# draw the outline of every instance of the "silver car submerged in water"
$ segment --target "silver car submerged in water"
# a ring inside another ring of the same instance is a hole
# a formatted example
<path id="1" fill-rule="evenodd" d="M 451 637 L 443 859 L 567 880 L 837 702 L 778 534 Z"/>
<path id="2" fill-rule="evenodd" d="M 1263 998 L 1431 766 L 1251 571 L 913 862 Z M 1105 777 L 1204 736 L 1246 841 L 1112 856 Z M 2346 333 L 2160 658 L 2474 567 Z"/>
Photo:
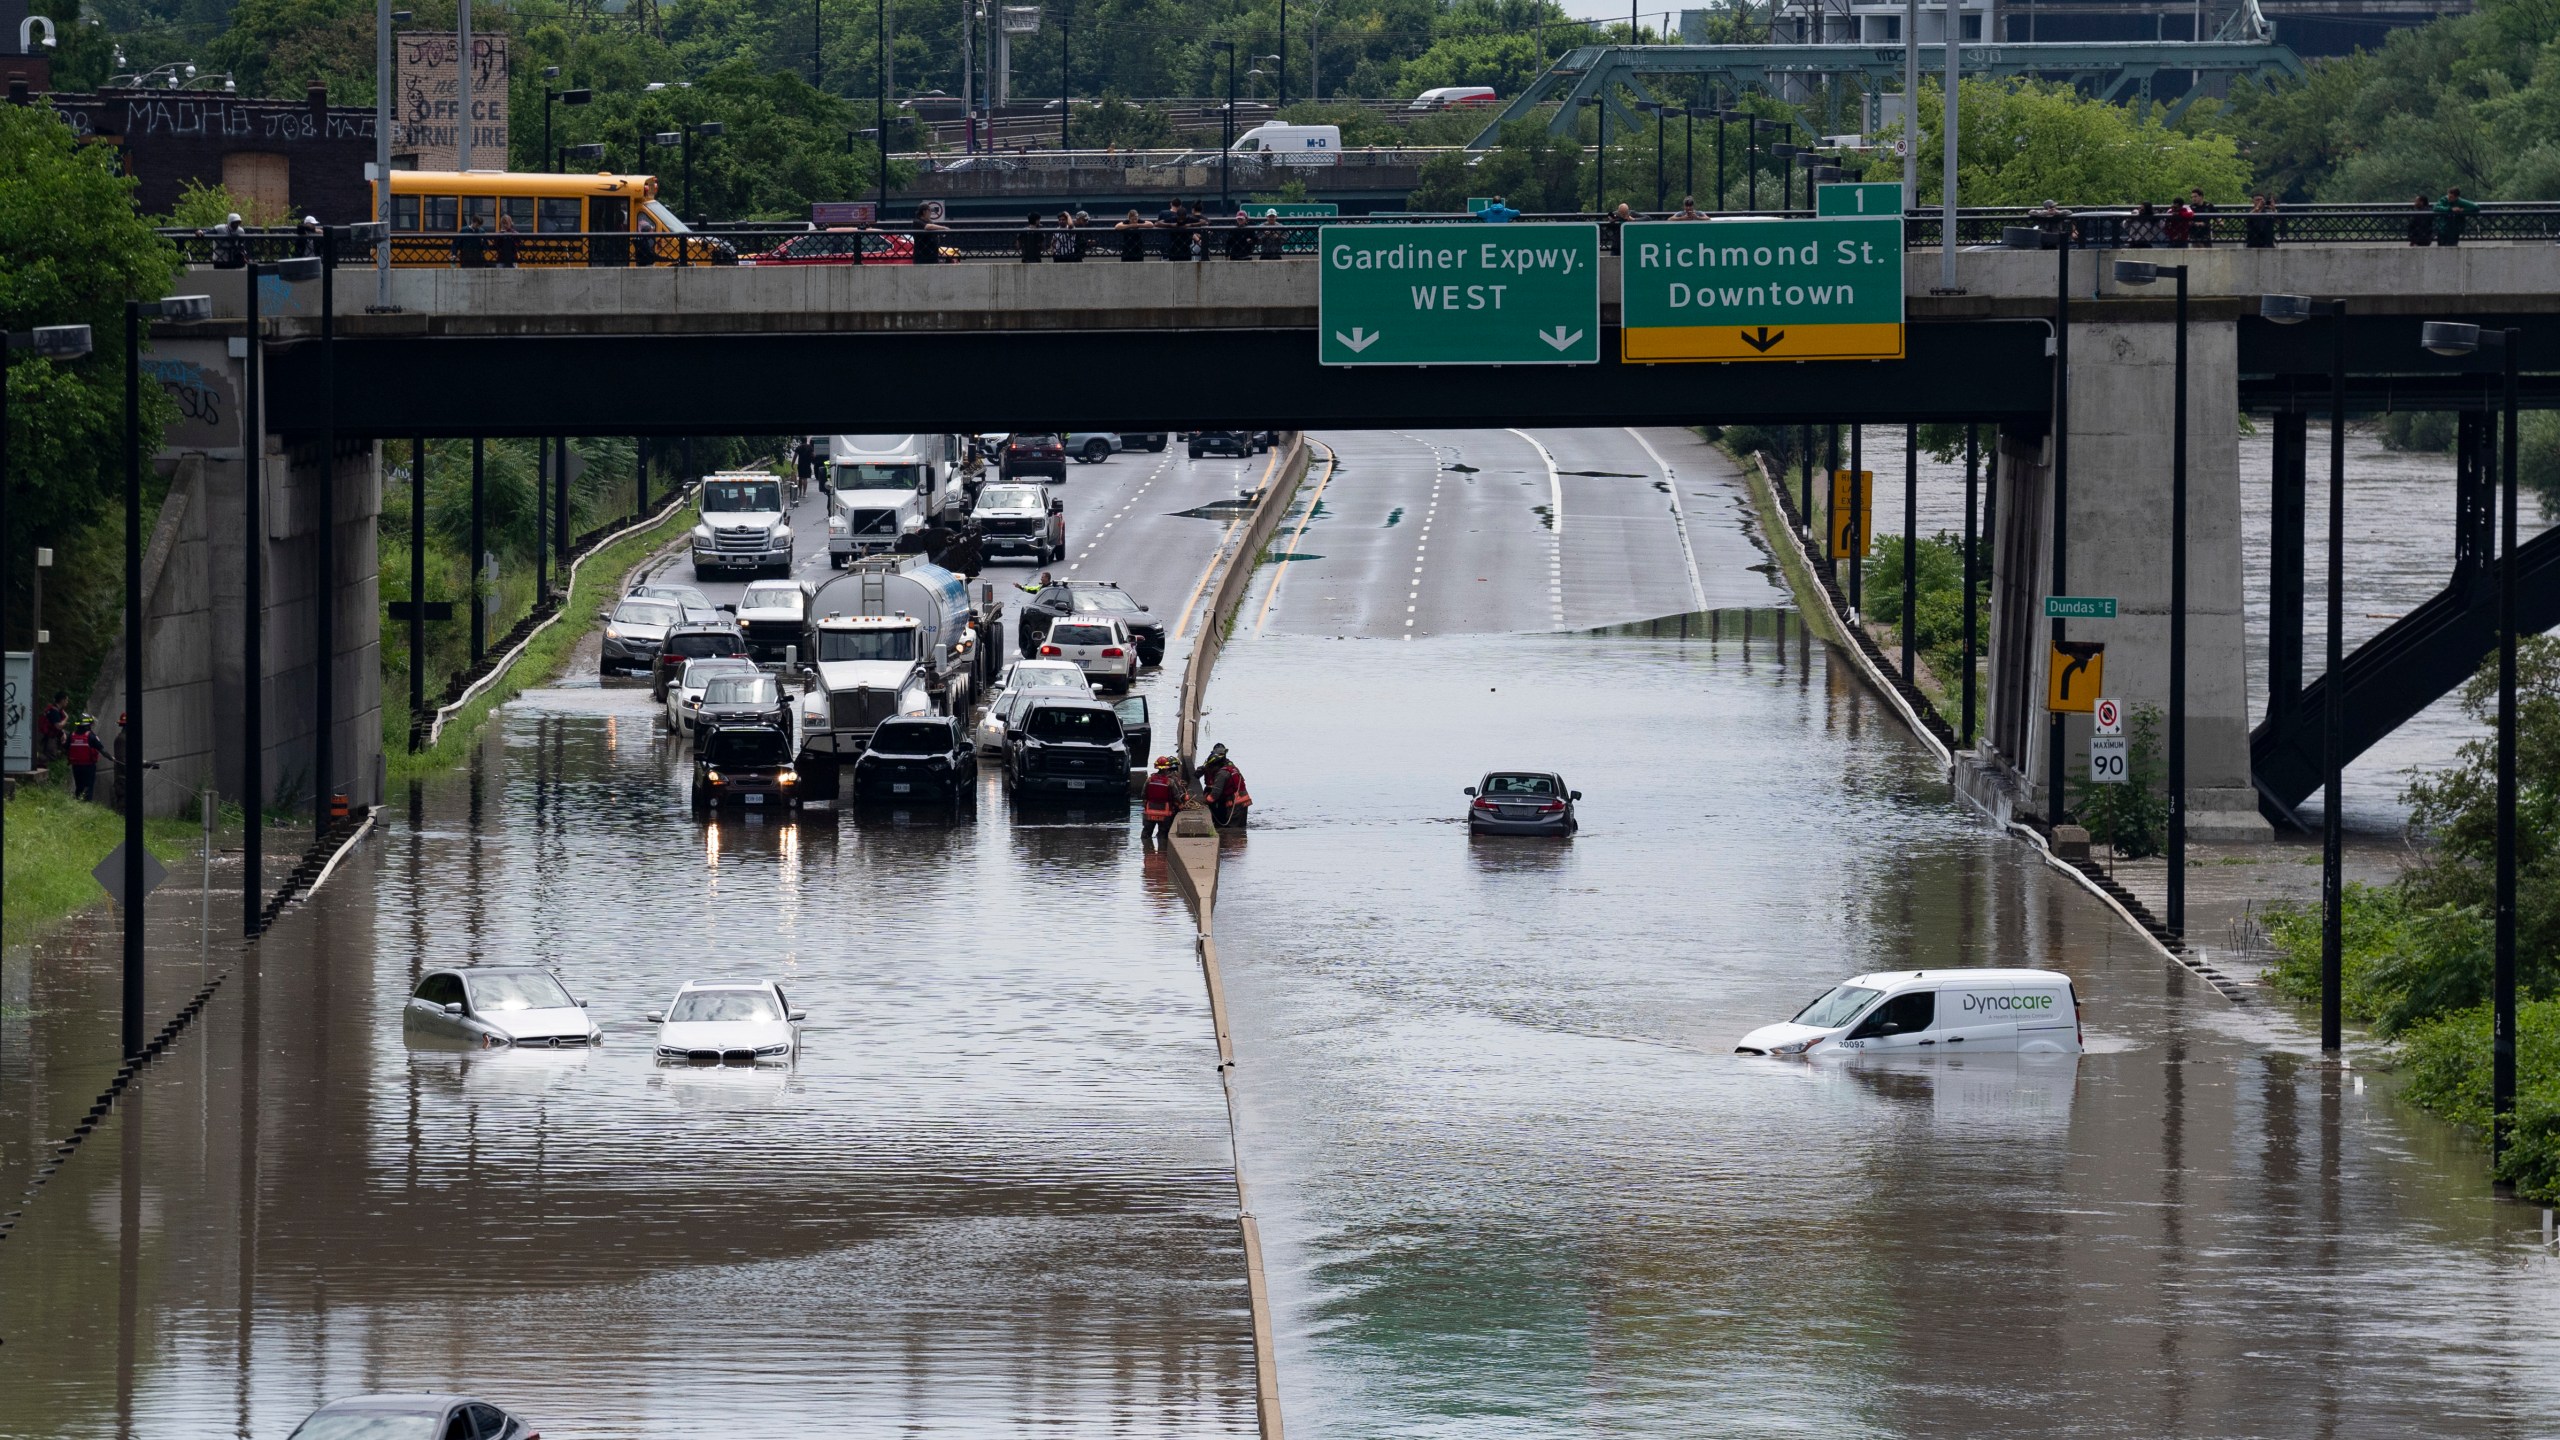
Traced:
<path id="1" fill-rule="evenodd" d="M 539 966 L 457 966 L 429 971 L 421 979 L 403 1010 L 404 1036 L 411 1045 L 434 1049 L 585 1048 L 600 1042 L 601 1030 L 588 1015 L 584 1002 L 573 998 L 555 974 Z"/>

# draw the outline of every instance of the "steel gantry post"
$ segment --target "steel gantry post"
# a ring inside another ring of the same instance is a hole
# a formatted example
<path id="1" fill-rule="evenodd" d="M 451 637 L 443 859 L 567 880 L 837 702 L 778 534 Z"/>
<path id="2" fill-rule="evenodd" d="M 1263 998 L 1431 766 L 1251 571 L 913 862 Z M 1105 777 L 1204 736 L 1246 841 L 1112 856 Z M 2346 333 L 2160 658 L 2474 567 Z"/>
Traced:
<path id="1" fill-rule="evenodd" d="M 1855 543 L 1865 539 L 1870 527 L 1861 523 L 1872 502 L 1866 492 L 1863 465 L 1863 425 L 1850 425 L 1849 493 L 1850 511 L 1846 520 L 1835 520 L 1852 543 L 1844 547 L 1849 549 L 1849 602 L 1853 624 L 1862 623 L 1862 574 L 1864 566 L 1863 544 Z"/>
<path id="2" fill-rule="evenodd" d="M 472 439 L 472 452 L 469 568 L 471 577 L 470 620 L 470 657 L 475 667 L 484 654 L 486 619 L 484 597 L 486 580 L 483 574 L 485 547 L 484 439 L 476 436 Z"/>
<path id="3" fill-rule="evenodd" d="M 2069 388 L 2069 338 L 2068 319 L 2071 236 L 2067 225 L 2055 240 L 2057 264 L 2052 455 L 2052 595 L 2067 595 Z M 2047 745 L 2048 826 L 2058 831 L 2066 816 L 2064 774 L 2066 756 L 2064 718 L 2060 711 L 2049 711 Z M 2064 619 L 2057 617 L 2050 621 L 2051 655 L 2057 655 L 2066 636 Z"/>
<path id="4" fill-rule="evenodd" d="M 1918 425 L 1906 423 L 1906 473 L 1905 477 L 1900 641 L 1901 645 L 1901 674 L 1906 685 L 1916 684 L 1915 660 L 1918 556 L 1917 551 Z"/>
<path id="5" fill-rule="evenodd" d="M 408 662 L 410 721 L 408 748 L 412 753 L 422 748 L 425 731 L 425 589 L 426 467 L 423 438 L 413 436 L 410 484 Z"/>
<path id="6" fill-rule="evenodd" d="M 1976 616 L 1977 568 L 1977 510 L 1979 467 L 1979 431 L 1976 423 L 1966 424 L 1966 468 L 1962 566 L 1963 574 L 1962 651 L 1960 747 L 1971 748 L 1975 731 L 1977 700 L 1977 620 Z"/>

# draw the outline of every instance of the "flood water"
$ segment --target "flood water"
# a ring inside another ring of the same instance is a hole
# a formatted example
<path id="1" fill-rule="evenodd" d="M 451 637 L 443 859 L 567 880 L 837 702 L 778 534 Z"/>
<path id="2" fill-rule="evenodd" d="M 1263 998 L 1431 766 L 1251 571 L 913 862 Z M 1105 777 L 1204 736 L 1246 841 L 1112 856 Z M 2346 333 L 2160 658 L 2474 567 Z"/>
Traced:
<path id="1" fill-rule="evenodd" d="M 1670 636 L 1453 637 L 1397 644 L 1276 636 L 1234 644 L 1220 663 L 1215 730 L 1254 775 L 1254 829 L 1230 842 L 1216 916 L 1238 1060 L 1243 1161 L 1273 1284 L 1284 1408 L 1293 1433 L 1338 1437 L 1642 1435 L 2518 1436 L 2546 1432 L 2560 1386 L 2550 1294 L 2560 1272 L 2527 1209 L 2486 1199 L 2477 1158 L 2367 1075 L 2327 1069 L 2285 1016 L 2233 1005 L 2161 959 L 2093 901 L 1952 805 L 1930 759 L 1818 644 L 1768 639 L 1790 616 L 1762 612 L 1747 651 L 1734 613 Z M 1823 1067 L 1732 1055 L 1734 1040 L 1855 972 L 1906 965 L 2046 965 L 2070 972 L 2086 1009 L 2090 1054 L 2054 1063 L 1999 1057 Z M 1559 769 L 1585 795 L 1572 841 L 1467 837 L 1460 790 L 1493 766 Z M 1307 704 L 1361 715 L 1356 745 L 1292 720 Z M 1356 705 L 1392 676 L 1398 706 Z"/>
<path id="2" fill-rule="evenodd" d="M 1294 1436 L 2537 1436 L 2560 1401 L 2554 1258 L 2531 1210 L 2487 1196 L 2479 1154 L 2397 1098 L 2390 1075 L 2327 1067 L 2288 1012 L 2226 1001 L 1952 800 L 1924 750 L 1799 624 L 1750 533 L 1729 469 L 1664 434 L 1505 432 L 1363 448 L 1344 441 L 1335 492 L 1220 659 L 1204 741 L 1227 742 L 1253 778 L 1253 828 L 1229 839 L 1216 919 L 1235 1051 L 1240 1142 L 1232 1144 L 1190 921 L 1127 809 L 1015 811 L 989 776 L 974 810 L 697 821 L 644 689 L 567 683 L 507 705 L 466 767 L 398 797 L 345 869 L 245 959 L 221 870 L 205 948 L 183 868 L 152 918 L 153 1015 L 220 973 L 214 1003 L 49 1181 L 40 1168 L 113 1069 L 115 923 L 93 912 L 12 971 L 0 1056 L 0 1191 L 16 1222 L 0 1249 L 0 1436 L 280 1436 L 322 1400 L 376 1389 L 473 1390 L 565 1437 L 710 1434 L 1213 1435 L 1254 1431 L 1256 1378 L 1236 1213 L 1241 1172 L 1266 1246 L 1283 1414 Z M 2087 1056 L 1807 1065 L 1734 1056 L 1734 1040 L 1862 969 L 1997 963 L 2064 969 L 2085 1005 Z M 474 959 L 552 964 L 607 1031 L 598 1052 L 413 1052 L 399 1010 L 424 969 Z M 812 1018 L 795 1065 L 703 1070 L 654 1065 L 646 1014 L 688 978 L 777 978 Z M 1491 766 L 1556 768 L 1584 795 L 1576 839 L 1470 841 L 1460 791 Z M 1725 608 L 1654 620 L 1629 607 L 1668 592 Z M 1495 585 L 1511 553 L 1544 565 L 1545 586 Z M 1646 443 L 1679 469 L 1676 495 L 1645 481 Z M 1570 520 L 1557 537 L 1533 506 L 1561 494 Z"/>
<path id="3" fill-rule="evenodd" d="M 392 806 L 383 835 L 233 973 L 203 1021 L 32 1203 L 0 1256 L 0 1435 L 281 1436 L 323 1399 L 374 1389 L 469 1389 L 559 1436 L 936 1432 L 1146 1435 L 1251 1432 L 1254 1384 L 1230 1148 L 1207 1006 L 1181 905 L 1123 814 L 1010 816 L 999 790 L 956 825 L 946 813 L 698 824 L 686 810 L 679 746 L 655 730 L 646 690 L 586 685 L 509 705 L 469 767 Z M 553 964 L 607 1032 L 599 1052 L 456 1053 L 406 1049 L 399 1008 L 423 968 L 475 959 Z M 797 1065 L 699 1070 L 655 1066 L 644 1015 L 690 977 L 773 977 L 811 1017 Z M 113 1004 L 113 943 L 77 963 L 48 964 L 33 1000 L 59 1024 Z M 164 962 L 193 973 L 192 904 Z M 68 1122 L 16 1115 L 12 1133 L 60 1135 Z"/>

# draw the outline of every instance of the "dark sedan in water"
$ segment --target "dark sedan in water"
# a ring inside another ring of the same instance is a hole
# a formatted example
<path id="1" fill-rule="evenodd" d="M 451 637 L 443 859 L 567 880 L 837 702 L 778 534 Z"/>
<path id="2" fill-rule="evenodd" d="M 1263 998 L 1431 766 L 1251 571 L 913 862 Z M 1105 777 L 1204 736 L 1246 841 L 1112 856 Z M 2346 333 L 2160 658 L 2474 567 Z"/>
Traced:
<path id="1" fill-rule="evenodd" d="M 1472 834 L 1569 836 L 1579 828 L 1574 804 L 1581 798 L 1579 791 L 1570 790 L 1560 776 L 1551 772 L 1490 772 L 1478 786 L 1467 787 L 1464 793 L 1471 798 L 1467 819 Z"/>

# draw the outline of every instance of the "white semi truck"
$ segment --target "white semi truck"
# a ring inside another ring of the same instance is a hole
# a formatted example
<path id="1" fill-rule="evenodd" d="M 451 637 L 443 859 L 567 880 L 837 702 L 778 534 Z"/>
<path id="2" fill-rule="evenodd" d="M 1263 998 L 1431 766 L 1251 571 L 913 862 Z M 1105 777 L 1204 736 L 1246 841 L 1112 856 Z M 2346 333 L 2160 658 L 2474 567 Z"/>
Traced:
<path id="1" fill-rule="evenodd" d="M 828 523 L 830 564 L 839 570 L 856 557 L 895 552 L 902 537 L 936 519 L 962 520 L 968 512 L 971 470 L 962 436 L 929 434 L 874 434 L 829 436 L 826 482 L 831 494 Z"/>
<path id="2" fill-rule="evenodd" d="M 849 764 L 862 752 L 880 721 L 907 713 L 944 713 L 966 718 L 1002 660 L 993 601 L 975 605 L 958 576 L 913 554 L 857 558 L 846 573 L 820 583 L 808 604 L 809 684 L 801 699 L 799 765 L 817 799 L 833 797 L 837 766 Z"/>

